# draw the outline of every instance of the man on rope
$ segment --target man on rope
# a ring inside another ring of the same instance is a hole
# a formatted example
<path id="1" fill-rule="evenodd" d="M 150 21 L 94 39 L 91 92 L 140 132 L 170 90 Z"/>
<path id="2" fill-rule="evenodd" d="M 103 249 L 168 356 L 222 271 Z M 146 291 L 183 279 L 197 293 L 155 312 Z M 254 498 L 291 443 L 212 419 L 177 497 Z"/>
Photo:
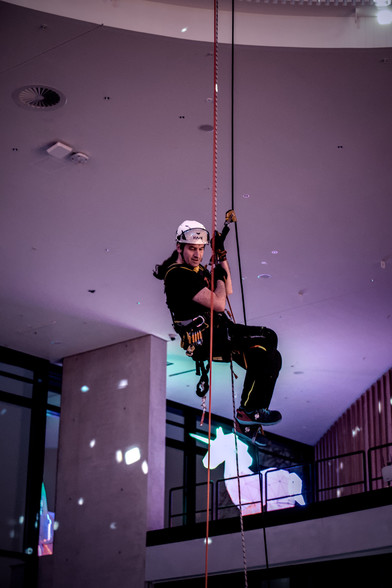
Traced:
<path id="1" fill-rule="evenodd" d="M 209 234 L 204 225 L 196 221 L 185 220 L 178 228 L 176 235 L 176 248 L 170 257 L 155 267 L 154 276 L 164 281 L 167 304 L 172 316 L 174 329 L 181 337 L 181 345 L 196 362 L 198 368 L 203 372 L 202 379 L 207 380 L 204 364 L 210 357 L 210 340 L 209 327 L 211 320 L 211 307 L 213 311 L 213 360 L 229 362 L 231 359 L 246 370 L 240 405 L 236 411 L 235 432 L 259 445 L 264 445 L 261 426 L 266 426 L 278 423 L 282 417 L 278 411 L 269 409 L 276 380 L 282 364 L 281 356 L 277 348 L 277 334 L 267 327 L 250 326 L 234 323 L 225 313 L 226 297 L 232 293 L 232 285 L 229 266 L 224 248 L 222 234 L 215 232 L 214 241 L 215 258 L 214 277 L 214 288 L 211 290 L 211 274 L 202 264 L 205 247 L 210 241 Z M 197 392 L 199 396 L 204 396 L 207 391 L 203 388 Z"/>

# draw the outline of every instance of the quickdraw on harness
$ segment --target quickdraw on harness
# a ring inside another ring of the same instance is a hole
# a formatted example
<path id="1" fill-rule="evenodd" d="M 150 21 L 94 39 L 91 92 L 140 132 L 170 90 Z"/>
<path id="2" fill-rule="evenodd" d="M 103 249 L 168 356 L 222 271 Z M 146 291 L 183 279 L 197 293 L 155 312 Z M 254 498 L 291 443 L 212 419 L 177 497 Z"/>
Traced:
<path id="1" fill-rule="evenodd" d="M 197 317 L 184 321 L 177 321 L 173 320 L 173 326 L 176 331 L 181 337 L 181 346 L 185 351 L 187 356 L 192 357 L 195 352 L 197 346 L 201 346 L 203 343 L 203 331 L 209 327 L 204 316 L 199 314 Z"/>
<path id="2" fill-rule="evenodd" d="M 193 358 L 196 364 L 196 375 L 200 376 L 196 389 L 196 395 L 202 398 L 208 393 L 209 387 L 209 380 L 208 376 L 209 366 L 209 361 L 205 366 L 205 359 L 202 354 L 202 348 L 204 340 L 203 334 L 209 327 L 205 316 L 199 314 L 197 317 L 184 321 L 177 321 L 173 319 L 173 324 L 174 330 L 181 336 L 181 346 L 185 351 L 187 356 Z"/>

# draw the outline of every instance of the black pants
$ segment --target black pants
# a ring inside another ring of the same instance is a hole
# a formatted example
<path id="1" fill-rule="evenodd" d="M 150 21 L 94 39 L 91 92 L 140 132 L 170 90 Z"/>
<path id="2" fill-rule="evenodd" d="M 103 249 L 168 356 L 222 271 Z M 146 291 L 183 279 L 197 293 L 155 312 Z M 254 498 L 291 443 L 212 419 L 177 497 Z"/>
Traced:
<path id="1" fill-rule="evenodd" d="M 240 324 L 230 323 L 228 327 L 228 344 L 234 361 L 243 368 L 246 369 L 246 373 L 241 398 L 241 406 L 247 410 L 251 410 L 269 407 L 278 375 L 282 365 L 281 355 L 277 349 L 278 339 L 274 331 L 265 327 L 248 326 Z"/>

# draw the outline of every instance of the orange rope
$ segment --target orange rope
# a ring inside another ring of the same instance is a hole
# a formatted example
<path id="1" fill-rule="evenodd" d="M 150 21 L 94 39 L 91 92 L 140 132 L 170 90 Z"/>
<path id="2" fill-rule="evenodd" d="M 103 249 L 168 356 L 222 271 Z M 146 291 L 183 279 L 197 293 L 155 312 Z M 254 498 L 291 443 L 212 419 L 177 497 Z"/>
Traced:
<path id="1" fill-rule="evenodd" d="M 212 387 L 213 329 L 213 314 L 214 282 L 215 248 L 213 247 L 212 251 L 211 284 L 210 326 L 210 352 L 209 356 L 210 374 L 209 401 L 208 438 L 208 457 L 207 480 L 207 504 L 206 511 L 205 564 L 205 588 L 208 586 L 208 555 L 209 533 L 210 501 L 210 456 L 211 434 L 211 409 Z M 218 0 L 214 0 L 214 116 L 213 139 L 213 174 L 212 197 L 212 220 L 211 235 L 214 236 L 216 228 L 217 190 L 217 129 L 218 75 L 217 67 L 218 57 Z"/>

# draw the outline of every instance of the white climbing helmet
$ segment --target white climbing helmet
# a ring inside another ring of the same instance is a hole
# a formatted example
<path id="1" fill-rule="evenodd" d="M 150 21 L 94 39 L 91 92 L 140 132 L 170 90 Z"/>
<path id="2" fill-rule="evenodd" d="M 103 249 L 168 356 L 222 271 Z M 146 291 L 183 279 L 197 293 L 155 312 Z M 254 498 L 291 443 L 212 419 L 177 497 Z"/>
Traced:
<path id="1" fill-rule="evenodd" d="M 193 244 L 201 244 L 205 245 L 209 243 L 209 234 L 206 228 L 202 224 L 197 221 L 190 220 L 186 220 L 182 223 L 181 223 L 177 230 L 176 239 L 178 243 Z"/>

